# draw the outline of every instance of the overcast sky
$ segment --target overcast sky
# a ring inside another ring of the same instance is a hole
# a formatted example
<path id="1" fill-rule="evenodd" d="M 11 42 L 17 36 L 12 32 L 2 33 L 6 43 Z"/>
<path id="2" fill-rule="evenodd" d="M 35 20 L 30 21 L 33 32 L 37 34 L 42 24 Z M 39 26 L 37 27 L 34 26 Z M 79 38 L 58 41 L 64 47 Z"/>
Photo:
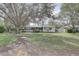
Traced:
<path id="1" fill-rule="evenodd" d="M 54 10 L 57 15 L 60 11 L 61 5 L 60 3 L 57 3 L 55 9 Z"/>

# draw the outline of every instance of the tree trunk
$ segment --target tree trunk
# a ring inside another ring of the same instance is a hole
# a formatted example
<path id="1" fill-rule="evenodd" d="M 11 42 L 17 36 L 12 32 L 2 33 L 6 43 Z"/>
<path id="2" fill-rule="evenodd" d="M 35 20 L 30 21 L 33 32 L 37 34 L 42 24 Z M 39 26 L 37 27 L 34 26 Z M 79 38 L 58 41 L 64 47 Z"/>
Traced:
<path id="1" fill-rule="evenodd" d="M 72 22 L 72 28 L 73 32 L 77 32 L 75 30 L 75 25 L 73 19 Z"/>
<path id="2" fill-rule="evenodd" d="M 20 29 L 18 28 L 16 28 L 16 34 L 20 34 Z"/>

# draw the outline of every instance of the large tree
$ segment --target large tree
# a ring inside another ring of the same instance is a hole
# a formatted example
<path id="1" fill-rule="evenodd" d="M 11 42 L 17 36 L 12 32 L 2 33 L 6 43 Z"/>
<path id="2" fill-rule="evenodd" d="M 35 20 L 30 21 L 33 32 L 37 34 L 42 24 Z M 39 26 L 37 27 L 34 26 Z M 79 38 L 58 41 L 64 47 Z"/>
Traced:
<path id="1" fill-rule="evenodd" d="M 25 4 L 19 3 L 21 4 L 17 3 L 18 4 L 12 3 L 2 3 L 4 4 L 0 4 L 0 17 L 2 17 L 5 21 L 7 26 L 7 23 L 9 23 L 9 25 L 13 25 L 15 27 L 16 31 L 16 32 L 20 32 L 20 29 L 24 27 L 26 24 L 26 22 L 27 24 L 29 20 L 28 20 L 30 15 L 31 15 L 32 10 L 31 9 L 31 5 L 27 4 Z M 10 28 L 10 27 L 9 26 L 9 28 Z"/>
<path id="2" fill-rule="evenodd" d="M 14 27 L 16 30 L 16 32 L 20 32 L 20 29 L 24 28 L 26 25 L 27 24 L 32 21 L 33 22 L 39 23 L 37 22 L 42 21 L 45 16 L 47 17 L 51 17 L 52 11 L 54 8 L 54 4 L 49 4 L 47 3 L 43 4 L 39 3 L 39 4 L 36 3 L 32 4 L 18 3 L 3 3 L 1 4 L 0 5 L 0 18 L 1 16 L 4 20 L 5 18 L 6 27 L 10 29 L 10 27 Z M 42 24 L 42 26 L 44 22 L 43 20 Z M 35 19 L 38 18 L 38 20 Z"/>
<path id="3" fill-rule="evenodd" d="M 70 24 L 72 25 L 72 29 L 76 28 L 75 27 L 75 25 L 77 25 L 79 21 L 79 4 L 77 3 L 64 3 L 63 5 L 62 3 L 61 10 L 61 17 L 62 15 L 64 19 L 66 19 L 70 20 Z"/>

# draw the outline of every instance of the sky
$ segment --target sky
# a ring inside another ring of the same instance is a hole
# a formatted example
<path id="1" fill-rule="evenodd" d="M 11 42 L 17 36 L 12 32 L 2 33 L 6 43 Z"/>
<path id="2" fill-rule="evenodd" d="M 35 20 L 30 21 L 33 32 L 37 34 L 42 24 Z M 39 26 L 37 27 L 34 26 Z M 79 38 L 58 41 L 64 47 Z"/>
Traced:
<path id="1" fill-rule="evenodd" d="M 57 3 L 55 9 L 54 10 L 57 15 L 60 11 L 61 5 L 61 3 Z"/>

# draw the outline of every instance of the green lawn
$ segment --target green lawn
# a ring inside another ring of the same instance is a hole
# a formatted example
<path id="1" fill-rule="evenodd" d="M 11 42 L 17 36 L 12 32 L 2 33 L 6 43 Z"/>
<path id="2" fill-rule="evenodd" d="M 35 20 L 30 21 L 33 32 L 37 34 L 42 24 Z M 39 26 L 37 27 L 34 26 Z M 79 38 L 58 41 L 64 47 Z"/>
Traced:
<path id="1" fill-rule="evenodd" d="M 39 47 L 43 47 L 47 48 L 51 50 L 53 49 L 54 51 L 54 49 L 57 50 L 55 49 L 60 50 L 63 49 L 61 50 L 65 49 L 67 50 L 68 49 L 79 49 L 79 33 L 74 34 L 73 32 L 73 34 L 69 33 L 22 33 L 24 34 L 20 34 L 27 37 L 30 42 L 39 46 Z M 14 34 L 2 33 L 4 34 L 0 34 L 0 46 L 3 46 L 11 43 L 15 41 L 16 41 L 17 38 L 16 37 Z"/>
<path id="2" fill-rule="evenodd" d="M 45 47 L 51 49 L 56 49 L 54 50 L 58 49 L 56 50 L 67 49 L 79 49 L 79 35 L 78 37 L 79 33 L 74 34 L 73 32 L 73 34 L 69 33 L 25 33 L 27 34 L 23 34 L 27 37 L 28 37 L 30 42 L 42 47 Z"/>
<path id="3" fill-rule="evenodd" d="M 16 40 L 16 36 L 12 34 L 8 33 L 0 33 L 0 46 L 4 46 L 8 44 L 10 44 Z"/>

